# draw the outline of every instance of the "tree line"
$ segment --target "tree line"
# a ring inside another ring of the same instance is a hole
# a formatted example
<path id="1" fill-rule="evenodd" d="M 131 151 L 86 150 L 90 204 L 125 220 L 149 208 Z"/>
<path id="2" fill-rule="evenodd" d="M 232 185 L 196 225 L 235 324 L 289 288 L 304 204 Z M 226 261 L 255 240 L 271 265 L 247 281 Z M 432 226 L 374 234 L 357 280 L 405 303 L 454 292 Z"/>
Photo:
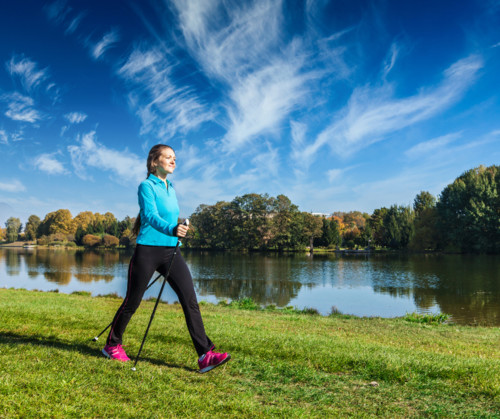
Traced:
<path id="1" fill-rule="evenodd" d="M 481 166 L 467 171 L 446 187 L 437 198 L 425 190 L 416 195 L 412 206 L 395 205 L 376 209 L 371 215 L 357 211 L 345 212 L 335 212 L 327 216 L 320 216 L 301 211 L 285 196 L 270 197 L 266 194 L 247 194 L 235 198 L 230 202 L 220 201 L 213 205 L 200 205 L 190 217 L 191 227 L 189 234 L 183 241 L 184 246 L 192 248 L 284 251 L 318 247 L 333 248 L 382 248 L 399 250 L 428 251 L 440 250 L 458 252 L 500 253 L 500 200 L 499 193 L 500 173 L 499 166 Z M 73 218 L 68 210 L 63 209 L 47 214 L 43 220 L 35 215 L 30 216 L 24 228 L 23 239 L 35 240 L 40 244 L 65 244 L 114 247 L 119 245 L 128 246 L 135 244 L 135 240 L 131 232 L 134 218 L 127 217 L 119 222 L 112 213 L 101 214 L 85 211 Z M 0 239 L 11 241 L 17 240 L 23 229 L 19 218 L 12 217 L 7 220 L 6 229 L 0 230 Z"/>
<path id="2" fill-rule="evenodd" d="M 127 216 L 119 222 L 111 212 L 103 214 L 86 211 L 79 213 L 74 219 L 69 209 L 60 209 L 53 212 L 48 213 L 42 221 L 37 215 L 31 215 L 25 225 L 23 234 L 22 224 L 19 218 L 11 217 L 6 221 L 6 228 L 0 231 L 0 239 L 10 242 L 18 240 L 35 241 L 41 245 L 57 245 L 95 247 L 95 246 L 116 247 L 120 245 L 128 246 L 135 243 L 131 231 L 135 219 Z"/>

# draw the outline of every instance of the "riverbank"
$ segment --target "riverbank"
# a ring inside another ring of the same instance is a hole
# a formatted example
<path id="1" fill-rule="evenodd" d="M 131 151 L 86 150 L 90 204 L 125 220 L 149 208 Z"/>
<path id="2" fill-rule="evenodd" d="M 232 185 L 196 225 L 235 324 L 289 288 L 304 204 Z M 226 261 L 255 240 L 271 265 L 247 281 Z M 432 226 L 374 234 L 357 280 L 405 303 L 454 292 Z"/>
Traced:
<path id="1" fill-rule="evenodd" d="M 335 417 L 342 416 L 419 417 L 425 416 L 458 417 L 497 417 L 500 409 L 500 329 L 416 323 L 400 319 L 356 318 L 338 315 L 325 317 L 289 312 L 255 311 L 203 304 L 202 309 L 207 331 L 220 350 L 230 352 L 233 359 L 223 367 L 204 375 L 197 374 L 195 355 L 179 305 L 160 304 L 135 373 L 130 370 L 131 365 L 108 361 L 100 353 L 104 338 L 95 343 L 90 340 L 108 324 L 121 300 L 109 297 L 93 298 L 87 295 L 50 293 L 0 288 L 0 361 L 2 368 L 0 387 L 0 416 L 5 417 L 97 417 L 191 417 Z M 146 301 L 140 307 L 127 329 L 126 348 L 130 355 L 136 355 L 153 306 L 153 301 Z"/>

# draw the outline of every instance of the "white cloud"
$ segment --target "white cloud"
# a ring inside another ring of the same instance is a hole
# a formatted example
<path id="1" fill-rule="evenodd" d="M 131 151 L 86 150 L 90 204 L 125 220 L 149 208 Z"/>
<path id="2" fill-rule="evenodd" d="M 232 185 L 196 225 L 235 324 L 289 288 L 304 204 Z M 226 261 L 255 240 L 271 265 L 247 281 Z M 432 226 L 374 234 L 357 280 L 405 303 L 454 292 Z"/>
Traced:
<path id="1" fill-rule="evenodd" d="M 174 66 L 162 51 L 154 48 L 148 49 L 136 48 L 130 55 L 127 60 L 118 71 L 118 75 L 124 79 L 129 85 L 131 90 L 128 97 L 130 106 L 142 121 L 141 134 L 152 132 L 162 139 L 169 139 L 179 132 L 186 132 L 197 127 L 204 122 L 210 120 L 214 117 L 214 113 L 204 105 L 190 88 L 176 85 L 171 76 Z"/>
<path id="2" fill-rule="evenodd" d="M 283 44 L 283 6 L 281 1 L 260 0 L 245 3 L 233 2 L 189 0 L 175 0 L 174 4 L 177 10 L 181 27 L 184 37 L 192 56 L 196 58 L 208 76 L 223 82 L 228 86 L 229 96 L 225 105 L 228 115 L 228 128 L 223 140 L 224 149 L 229 152 L 235 152 L 260 135 L 278 132 L 283 120 L 304 98 L 307 91 L 305 85 L 314 75 L 303 70 L 305 59 L 301 45 L 297 40 L 287 44 Z M 225 16 L 227 21 L 220 16 Z"/>
<path id="3" fill-rule="evenodd" d="M 294 163 L 294 172 L 296 177 L 300 177 L 303 173 L 302 165 L 298 164 L 302 162 L 307 166 L 309 166 L 310 162 L 305 162 L 303 159 L 303 152 L 306 142 L 306 137 L 307 125 L 296 121 L 290 121 L 291 131 L 291 135 L 292 139 L 291 148 L 291 153 L 290 157 Z"/>
<path id="4" fill-rule="evenodd" d="M 5 182 L 0 182 L 0 190 L 7 192 L 21 192 L 26 190 L 25 186 L 18 180 L 16 179 L 11 181 Z"/>
<path id="5" fill-rule="evenodd" d="M 37 64 L 29 58 L 17 57 L 13 56 L 7 64 L 7 69 L 11 76 L 15 76 L 19 78 L 22 85 L 28 92 L 39 86 L 48 78 L 48 70 L 46 69 L 39 70 Z"/>
<path id="6" fill-rule="evenodd" d="M 183 172 L 187 173 L 193 170 L 195 170 L 203 166 L 206 161 L 206 157 L 200 154 L 200 150 L 195 146 L 191 144 L 188 145 L 186 141 L 182 141 L 182 148 L 175 152 L 178 160 L 180 169 Z"/>
<path id="7" fill-rule="evenodd" d="M 69 24 L 65 32 L 65 33 L 70 34 L 74 33 L 77 29 L 81 21 L 85 15 L 84 13 L 80 13 L 80 14 L 73 18 Z"/>
<path id="8" fill-rule="evenodd" d="M 306 92 L 304 85 L 308 77 L 299 73 L 301 64 L 300 60 L 281 60 L 250 74 L 234 85 L 230 94 L 232 102 L 228 107 L 228 113 L 230 121 L 230 126 L 223 140 L 224 148 L 228 151 L 232 152 L 239 149 L 256 136 L 268 133 L 279 132 L 280 125 L 288 114 L 299 105 Z"/>
<path id="9" fill-rule="evenodd" d="M 418 144 L 414 146 L 405 152 L 406 156 L 413 158 L 429 154 L 443 148 L 445 146 L 452 142 L 461 137 L 461 133 L 452 133 L 446 135 L 435 138 Z"/>
<path id="10" fill-rule="evenodd" d="M 92 57 L 97 60 L 110 48 L 119 41 L 119 36 L 117 30 L 112 30 L 104 35 L 102 39 L 96 44 L 92 48 Z"/>
<path id="11" fill-rule="evenodd" d="M 279 38 L 282 21 L 282 1 L 259 0 L 246 3 L 234 2 L 223 2 L 219 0 L 174 0 L 179 15 L 180 25 L 189 48 L 208 72 L 216 77 L 230 80 L 242 74 L 250 72 L 266 63 L 271 51 L 277 52 L 280 45 Z M 229 22 L 225 22 L 221 15 L 227 16 Z"/>
<path id="12" fill-rule="evenodd" d="M 399 54 L 399 50 L 396 44 L 392 44 L 391 46 L 390 57 L 388 57 L 384 66 L 383 75 L 384 80 L 390 72 L 394 66 L 398 55 Z"/>
<path id="13" fill-rule="evenodd" d="M 87 117 L 88 116 L 84 113 L 80 112 L 71 112 L 63 116 L 72 124 L 77 124 L 83 122 Z"/>
<path id="14" fill-rule="evenodd" d="M 335 180 L 339 179 L 342 175 L 343 174 L 343 170 L 341 169 L 332 169 L 327 171 L 327 176 L 330 183 L 331 183 Z"/>
<path id="15" fill-rule="evenodd" d="M 89 179 L 87 172 L 88 167 L 96 168 L 102 171 L 108 171 L 117 177 L 113 178 L 119 183 L 131 181 L 139 182 L 145 178 L 146 172 L 145 161 L 134 154 L 127 151 L 119 151 L 110 149 L 99 143 L 95 140 L 96 135 L 95 130 L 78 138 L 79 144 L 67 147 L 70 153 L 73 166 L 77 175 L 83 179 Z"/>
<path id="16" fill-rule="evenodd" d="M 3 101 L 7 102 L 7 110 L 5 113 L 5 115 L 13 120 L 34 123 L 42 119 L 43 119 L 42 114 L 34 108 L 34 101 L 31 97 L 25 96 L 17 92 L 6 94 L 1 97 Z"/>
<path id="17" fill-rule="evenodd" d="M 482 59 L 477 56 L 471 56 L 455 63 L 444 72 L 444 81 L 436 87 L 423 89 L 416 95 L 401 99 L 395 97 L 393 85 L 385 84 L 380 87 L 360 87 L 355 89 L 347 105 L 335 116 L 334 121 L 317 136 L 314 142 L 306 148 L 306 154 L 312 159 L 323 145 L 329 145 L 338 155 L 347 156 L 373 143 L 381 140 L 399 130 L 435 116 L 458 101 L 462 96 L 465 90 L 470 87 L 477 77 L 477 72 L 483 65 Z"/>
<path id="18" fill-rule="evenodd" d="M 0 130 L 0 143 L 4 144 L 8 144 L 8 136 L 6 131 L 4 130 Z"/>
<path id="19" fill-rule="evenodd" d="M 54 156 L 55 153 L 44 153 L 37 157 L 34 162 L 35 166 L 40 170 L 45 172 L 49 174 L 63 174 L 67 172 L 62 163 L 57 160 Z"/>

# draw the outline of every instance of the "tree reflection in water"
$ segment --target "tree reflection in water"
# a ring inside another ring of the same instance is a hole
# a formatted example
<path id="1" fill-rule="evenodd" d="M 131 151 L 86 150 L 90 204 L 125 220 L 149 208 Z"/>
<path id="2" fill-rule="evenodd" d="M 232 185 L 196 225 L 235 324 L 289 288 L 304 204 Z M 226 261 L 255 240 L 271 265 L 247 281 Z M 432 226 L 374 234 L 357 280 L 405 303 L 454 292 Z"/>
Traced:
<path id="1" fill-rule="evenodd" d="M 242 253 L 183 250 L 183 254 L 190 267 L 200 300 L 212 296 L 214 300 L 251 298 L 261 305 L 273 304 L 281 307 L 293 304 L 300 305 L 300 299 L 308 293 L 316 299 L 310 306 L 325 312 L 338 303 L 339 295 L 347 296 L 365 307 L 376 308 L 378 303 L 373 303 L 373 298 L 384 294 L 399 300 L 409 301 L 420 312 L 439 311 L 453 315 L 453 321 L 461 323 L 500 325 L 500 260 L 498 256 L 428 255 L 404 255 L 384 254 L 362 255 L 338 255 L 334 254 L 309 256 L 305 254 Z M 41 281 L 62 286 L 71 282 L 88 284 L 93 293 L 124 291 L 126 287 L 126 275 L 132 251 L 90 251 L 55 249 L 14 249 L 0 248 L 0 286 L 17 281 L 26 281 L 20 287 L 39 289 Z M 399 312 L 393 315 L 405 315 Z"/>

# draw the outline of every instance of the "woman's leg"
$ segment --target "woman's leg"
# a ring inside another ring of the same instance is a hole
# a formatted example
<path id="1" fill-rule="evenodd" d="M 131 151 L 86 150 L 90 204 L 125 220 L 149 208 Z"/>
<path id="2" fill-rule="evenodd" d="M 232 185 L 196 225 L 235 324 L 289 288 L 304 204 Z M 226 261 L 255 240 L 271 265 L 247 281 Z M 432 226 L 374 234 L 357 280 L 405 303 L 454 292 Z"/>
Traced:
<path id="1" fill-rule="evenodd" d="M 176 293 L 183 309 L 187 326 L 189 332 L 199 357 L 209 351 L 213 345 L 211 341 L 206 335 L 191 275 L 189 269 L 182 256 L 179 249 L 172 264 L 168 280 L 169 284 Z M 172 256 L 174 248 L 168 250 L 168 255 L 161 267 L 157 269 L 160 274 L 165 274 Z"/>
<path id="2" fill-rule="evenodd" d="M 122 343 L 122 336 L 132 316 L 139 306 L 150 279 L 155 271 L 157 266 L 161 261 L 161 255 L 155 247 L 138 245 L 131 260 L 129 265 L 128 276 L 127 292 L 123 302 L 114 317 L 109 335 L 106 343 L 110 346 L 114 346 Z"/>

